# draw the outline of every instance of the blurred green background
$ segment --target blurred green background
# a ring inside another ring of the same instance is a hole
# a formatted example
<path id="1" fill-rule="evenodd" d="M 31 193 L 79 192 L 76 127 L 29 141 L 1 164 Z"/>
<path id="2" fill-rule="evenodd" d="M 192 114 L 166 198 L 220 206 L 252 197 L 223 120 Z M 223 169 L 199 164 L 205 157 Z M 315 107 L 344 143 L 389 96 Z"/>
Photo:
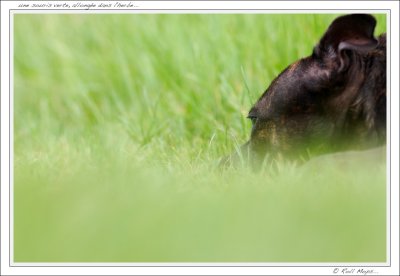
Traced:
<path id="1" fill-rule="evenodd" d="M 16 14 L 14 18 L 14 261 L 19 262 L 386 262 L 386 165 L 384 161 L 368 162 L 347 162 L 346 166 L 329 157 L 317 167 L 296 167 L 288 163 L 279 164 L 277 171 L 254 172 L 247 168 L 220 170 L 216 168 L 218 158 L 232 151 L 249 137 L 251 124 L 245 118 L 249 109 L 280 71 L 299 58 L 310 55 L 313 47 L 336 15 L 332 14 L 120 14 L 116 15 Z M 376 34 L 386 31 L 386 15 L 376 15 L 378 22 Z"/>

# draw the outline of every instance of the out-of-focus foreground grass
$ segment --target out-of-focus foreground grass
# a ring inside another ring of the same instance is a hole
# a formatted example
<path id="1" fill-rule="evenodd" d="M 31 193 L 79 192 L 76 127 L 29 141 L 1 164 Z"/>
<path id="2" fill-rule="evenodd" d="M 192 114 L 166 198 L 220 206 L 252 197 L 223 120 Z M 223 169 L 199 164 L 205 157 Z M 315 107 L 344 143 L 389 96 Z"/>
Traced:
<path id="1" fill-rule="evenodd" d="M 216 160 L 248 139 L 251 124 L 245 120 L 247 111 L 277 74 L 296 59 L 309 55 L 313 47 L 336 15 L 236 15 L 60 15 L 35 15 L 17 14 L 14 18 L 14 259 L 18 262 L 382 262 L 386 260 L 386 167 L 384 162 L 349 162 L 343 167 L 332 161 L 309 170 L 282 163 L 276 172 L 253 172 L 247 168 L 222 171 L 216 169 Z M 378 15 L 377 35 L 386 29 L 385 15 Z"/>

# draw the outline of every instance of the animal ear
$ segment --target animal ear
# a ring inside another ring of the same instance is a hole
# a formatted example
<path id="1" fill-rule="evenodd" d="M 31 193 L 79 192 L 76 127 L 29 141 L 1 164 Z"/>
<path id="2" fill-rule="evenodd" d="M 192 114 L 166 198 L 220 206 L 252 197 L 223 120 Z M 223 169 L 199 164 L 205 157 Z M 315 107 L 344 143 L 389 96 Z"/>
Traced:
<path id="1" fill-rule="evenodd" d="M 347 50 L 362 52 L 367 52 L 375 48 L 378 42 L 373 35 L 376 24 L 376 20 L 373 16 L 366 14 L 352 14 L 339 17 L 333 21 L 325 33 L 316 47 L 314 53 L 319 56 L 331 58 L 338 58 L 342 68 L 345 56 L 344 51 Z"/>

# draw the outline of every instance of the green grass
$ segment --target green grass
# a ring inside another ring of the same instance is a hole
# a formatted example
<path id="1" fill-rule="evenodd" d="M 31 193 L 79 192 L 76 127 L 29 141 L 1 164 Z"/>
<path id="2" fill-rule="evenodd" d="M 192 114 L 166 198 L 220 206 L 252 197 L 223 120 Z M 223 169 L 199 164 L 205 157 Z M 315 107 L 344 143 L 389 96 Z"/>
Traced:
<path id="1" fill-rule="evenodd" d="M 167 15 L 34 15 L 18 14 L 14 19 L 14 261 L 20 262 L 386 262 L 386 166 L 384 162 L 350 163 L 344 167 L 331 160 L 314 169 L 306 169 L 283 163 L 273 172 L 252 172 L 249 168 L 221 171 L 216 168 L 218 158 L 232 151 L 249 137 L 250 123 L 245 118 L 249 109 L 277 74 L 296 59 L 309 55 L 313 47 L 336 15 Z M 386 30 L 385 15 L 377 15 L 378 23 L 376 35 Z"/>

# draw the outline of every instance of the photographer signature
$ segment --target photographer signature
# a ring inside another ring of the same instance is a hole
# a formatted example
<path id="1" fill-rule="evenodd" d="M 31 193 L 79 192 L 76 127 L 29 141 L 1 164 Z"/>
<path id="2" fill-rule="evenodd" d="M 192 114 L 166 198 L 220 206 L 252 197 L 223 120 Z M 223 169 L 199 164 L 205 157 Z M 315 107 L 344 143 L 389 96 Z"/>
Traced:
<path id="1" fill-rule="evenodd" d="M 379 273 L 373 270 L 375 269 L 356 268 L 335 268 L 333 271 L 334 274 L 340 274 L 344 275 L 353 274 L 358 274 L 365 275 L 375 274 Z"/>

